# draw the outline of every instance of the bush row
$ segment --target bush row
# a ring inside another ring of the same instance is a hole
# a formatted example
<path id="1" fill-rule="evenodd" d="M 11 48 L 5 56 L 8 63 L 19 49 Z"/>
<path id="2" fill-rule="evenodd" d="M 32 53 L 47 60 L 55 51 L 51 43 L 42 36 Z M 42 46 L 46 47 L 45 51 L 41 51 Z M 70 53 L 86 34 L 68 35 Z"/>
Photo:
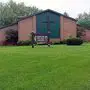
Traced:
<path id="1" fill-rule="evenodd" d="M 25 40 L 27 41 L 18 41 L 17 44 L 19 46 L 26 46 L 31 45 L 31 41 L 29 40 Z"/>
<path id="2" fill-rule="evenodd" d="M 70 38 L 72 39 L 67 39 L 66 42 L 67 45 L 79 45 L 83 44 L 83 40 L 82 40 L 78 38 Z"/>
<path id="3" fill-rule="evenodd" d="M 55 45 L 65 44 L 70 45 L 79 45 L 83 44 L 83 40 L 82 40 L 78 38 L 69 38 L 69 39 L 58 42 L 52 43 Z M 29 40 L 25 40 L 27 41 L 18 41 L 17 44 L 19 46 L 24 46 L 25 45 L 26 46 L 31 45 L 31 41 Z M 35 43 L 36 45 L 36 42 Z M 45 43 L 45 45 L 46 45 L 46 44 Z"/>
<path id="4" fill-rule="evenodd" d="M 70 38 L 68 39 L 63 41 L 52 43 L 56 45 L 62 44 L 73 45 L 79 45 L 83 44 L 83 40 L 82 40 L 78 38 Z"/>
<path id="5" fill-rule="evenodd" d="M 53 43 L 54 45 L 67 44 L 67 45 L 80 45 L 83 44 L 83 40 L 80 39 L 79 38 L 70 38 L 66 40 L 60 41 L 59 42 L 55 42 Z M 3 42 L 3 45 L 17 45 L 17 46 L 28 46 L 28 45 L 31 45 L 31 41 L 30 40 L 26 40 L 26 41 L 19 41 L 17 43 L 13 43 L 11 42 L 11 43 L 9 43 L 5 41 L 5 42 Z M 40 45 L 46 45 L 46 44 L 40 44 Z M 33 43 L 37 44 L 36 42 Z M 51 43 L 52 44 L 52 43 Z"/>

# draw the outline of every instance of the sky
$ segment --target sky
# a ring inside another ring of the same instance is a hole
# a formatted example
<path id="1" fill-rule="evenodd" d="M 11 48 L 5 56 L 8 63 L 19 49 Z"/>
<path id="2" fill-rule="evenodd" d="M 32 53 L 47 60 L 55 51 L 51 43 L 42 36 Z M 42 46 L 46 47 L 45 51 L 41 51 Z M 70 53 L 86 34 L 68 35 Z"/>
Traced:
<path id="1" fill-rule="evenodd" d="M 69 15 L 70 16 L 74 18 L 76 18 L 77 17 L 79 13 L 88 12 L 90 12 L 90 0 L 12 0 L 18 3 L 20 2 L 24 2 L 27 6 L 35 6 L 39 8 L 44 10 L 49 9 L 51 9 L 59 12 L 63 14 L 65 12 L 67 12 Z M 0 0 L 0 2 L 6 2 L 10 0 L 8 0 Z"/>

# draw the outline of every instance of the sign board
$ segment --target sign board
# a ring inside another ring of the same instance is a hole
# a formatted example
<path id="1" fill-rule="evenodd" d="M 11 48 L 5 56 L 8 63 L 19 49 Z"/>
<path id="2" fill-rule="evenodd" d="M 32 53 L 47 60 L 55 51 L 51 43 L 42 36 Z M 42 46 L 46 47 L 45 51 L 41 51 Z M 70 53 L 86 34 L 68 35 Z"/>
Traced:
<path id="1" fill-rule="evenodd" d="M 48 38 L 48 36 L 38 36 L 37 34 L 36 39 L 36 41 L 39 42 L 47 42 Z"/>

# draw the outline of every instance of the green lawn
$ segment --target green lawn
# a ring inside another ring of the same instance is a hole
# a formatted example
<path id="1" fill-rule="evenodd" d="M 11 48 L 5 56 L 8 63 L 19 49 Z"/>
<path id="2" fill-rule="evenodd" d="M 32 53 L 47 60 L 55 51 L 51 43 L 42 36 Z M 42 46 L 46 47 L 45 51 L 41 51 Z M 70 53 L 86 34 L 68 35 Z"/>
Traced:
<path id="1" fill-rule="evenodd" d="M 81 46 L 66 46 L 62 45 L 58 46 L 53 46 L 50 48 L 49 48 L 46 46 L 37 46 L 36 48 L 32 49 L 31 46 L 26 47 L 0 47 L 0 90 L 90 90 L 90 44 L 85 44 Z"/>

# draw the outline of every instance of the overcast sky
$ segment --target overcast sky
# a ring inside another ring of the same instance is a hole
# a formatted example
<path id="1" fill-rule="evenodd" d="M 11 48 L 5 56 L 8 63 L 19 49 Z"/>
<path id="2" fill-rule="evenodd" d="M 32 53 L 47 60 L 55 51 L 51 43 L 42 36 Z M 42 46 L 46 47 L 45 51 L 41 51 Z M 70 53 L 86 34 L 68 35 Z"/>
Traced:
<path id="1" fill-rule="evenodd" d="M 66 11 L 71 17 L 76 18 L 79 13 L 88 12 L 90 12 L 90 0 L 12 0 L 15 1 L 18 3 L 19 2 L 23 2 L 27 5 L 29 6 L 32 5 L 33 7 L 33 5 L 39 8 L 44 10 L 47 9 L 51 9 L 59 12 L 62 13 Z M 10 0 L 8 0 L 0 0 L 2 2 L 6 2 Z"/>

